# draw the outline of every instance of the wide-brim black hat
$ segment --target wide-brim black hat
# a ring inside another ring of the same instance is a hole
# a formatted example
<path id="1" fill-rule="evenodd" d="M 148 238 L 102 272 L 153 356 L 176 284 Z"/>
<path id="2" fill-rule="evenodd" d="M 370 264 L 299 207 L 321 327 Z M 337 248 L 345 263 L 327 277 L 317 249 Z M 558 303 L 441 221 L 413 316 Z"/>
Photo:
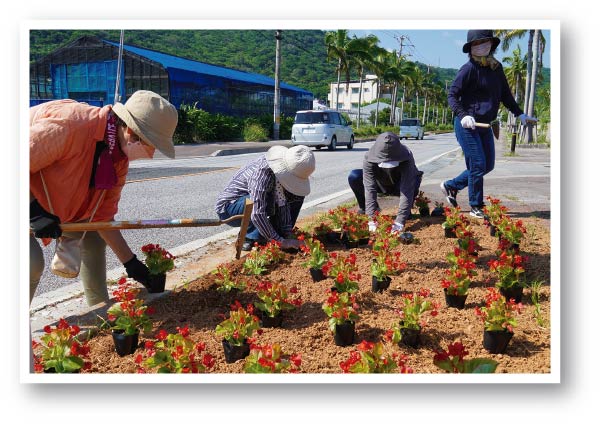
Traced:
<path id="1" fill-rule="evenodd" d="M 500 44 L 500 39 L 494 36 L 492 30 L 469 30 L 467 36 L 467 42 L 463 46 L 463 53 L 469 53 L 471 49 L 471 43 L 474 41 L 486 39 L 492 39 L 492 46 L 491 51 L 494 51 L 496 47 Z"/>

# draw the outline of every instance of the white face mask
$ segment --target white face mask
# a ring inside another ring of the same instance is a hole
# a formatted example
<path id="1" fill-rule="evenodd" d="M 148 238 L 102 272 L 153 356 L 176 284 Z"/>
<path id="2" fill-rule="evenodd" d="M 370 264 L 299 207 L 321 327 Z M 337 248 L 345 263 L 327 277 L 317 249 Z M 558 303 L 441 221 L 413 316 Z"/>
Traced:
<path id="1" fill-rule="evenodd" d="M 475 56 L 487 56 L 490 52 L 492 44 L 491 40 L 486 42 L 475 46 L 471 45 L 471 54 Z"/>
<path id="2" fill-rule="evenodd" d="M 152 147 L 146 146 L 139 141 L 133 143 L 129 142 L 124 146 L 123 150 L 126 155 L 130 161 L 141 159 L 152 159 L 155 149 Z"/>

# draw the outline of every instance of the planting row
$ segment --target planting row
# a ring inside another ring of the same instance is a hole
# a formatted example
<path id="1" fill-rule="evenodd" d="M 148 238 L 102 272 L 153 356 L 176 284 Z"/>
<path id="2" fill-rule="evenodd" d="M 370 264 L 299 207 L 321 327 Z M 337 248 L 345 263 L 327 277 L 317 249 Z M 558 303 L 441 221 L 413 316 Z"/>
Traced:
<path id="1" fill-rule="evenodd" d="M 331 284 L 321 308 L 329 319 L 335 345 L 346 346 L 357 343 L 354 325 L 359 320 L 360 308 L 357 290 L 361 277 L 356 266 L 356 253 L 326 251 L 325 245 L 332 240 L 339 242 L 362 240 L 370 246 L 372 291 L 377 292 L 387 291 L 392 276 L 397 276 L 407 268 L 397 249 L 400 243 L 414 243 L 419 241 L 391 231 L 393 220 L 385 215 L 377 216 L 375 229 L 362 238 L 360 232 L 365 226 L 359 215 L 342 208 L 330 211 L 330 221 L 319 226 L 312 233 L 302 233 L 297 236 L 304 243 L 301 254 L 314 281 L 325 279 Z M 281 326 L 282 312 L 300 306 L 302 302 L 296 289 L 267 279 L 263 276 L 285 256 L 276 242 L 255 248 L 244 260 L 241 274 L 236 274 L 228 264 L 219 266 L 212 274 L 220 292 L 254 291 L 257 300 L 244 308 L 237 300 L 214 332 L 222 339 L 226 362 L 244 361 L 244 372 L 301 372 L 301 353 L 285 354 L 277 343 L 259 344 L 261 328 Z M 103 328 L 112 328 L 119 355 L 134 354 L 138 372 L 205 372 L 213 367 L 217 359 L 208 353 L 204 343 L 191 341 L 188 327 L 178 327 L 175 334 L 160 329 L 153 340 L 146 341 L 143 352 L 136 353 L 139 331 L 147 332 L 152 326 L 149 316 L 153 311 L 137 297 L 139 290 L 123 279 L 114 294 L 117 302 L 110 308 Z M 397 322 L 391 324 L 381 342 L 361 341 L 340 366 L 341 372 L 411 372 L 408 356 L 392 351 L 393 344 L 418 346 L 420 334 L 430 317 L 437 316 L 441 305 L 431 299 L 431 290 L 422 289 L 412 293 L 402 293 Z M 467 222 L 457 210 L 447 208 L 445 225 L 454 220 L 453 233 L 457 239 L 456 247 L 447 256 L 448 266 L 440 285 L 444 289 L 448 306 L 462 309 L 472 277 L 476 275 L 475 264 L 479 246 Z M 76 337 L 78 330 L 62 320 L 55 329 L 48 327 L 40 343 L 33 346 L 36 353 L 36 371 L 72 372 L 85 367 L 86 343 L 79 342 Z M 525 259 L 519 253 L 518 243 L 513 243 L 516 228 L 526 233 L 520 222 L 512 222 L 498 201 L 490 198 L 492 207 L 497 207 L 502 213 L 494 226 L 500 236 L 495 259 L 488 261 L 489 270 L 497 275 L 497 285 L 501 290 L 518 287 L 522 290 Z M 501 293 L 490 287 L 485 306 L 473 310 L 484 321 L 484 347 L 490 352 L 503 352 L 516 324 L 515 316 L 522 308 L 516 295 Z M 439 367 L 450 372 L 494 372 L 495 362 L 486 358 L 465 359 L 466 351 L 462 343 L 449 343 L 447 351 L 436 350 L 432 358 Z M 500 346 L 487 335 L 496 332 L 504 336 L 505 344 Z M 119 340 L 131 336 L 131 345 L 119 346 Z M 503 235 L 510 230 L 512 239 Z M 463 297 L 462 302 L 452 297 Z M 322 230 L 331 227 L 327 234 Z"/>

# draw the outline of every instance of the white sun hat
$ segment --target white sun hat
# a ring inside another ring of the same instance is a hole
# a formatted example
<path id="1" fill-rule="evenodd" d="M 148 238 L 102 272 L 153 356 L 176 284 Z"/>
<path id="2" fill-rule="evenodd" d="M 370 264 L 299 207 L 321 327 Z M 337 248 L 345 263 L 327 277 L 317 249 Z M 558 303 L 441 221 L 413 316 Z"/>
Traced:
<path id="1" fill-rule="evenodd" d="M 170 158 L 175 158 L 175 152 L 173 142 L 173 135 L 177 126 L 178 116 L 177 109 L 165 99 L 159 95 L 151 91 L 143 90 L 138 90 L 132 94 L 125 104 L 117 103 L 111 108 L 119 118 L 124 121 L 126 125 L 145 141 L 149 143 L 166 156 Z"/>
<path id="2" fill-rule="evenodd" d="M 284 146 L 274 146 L 269 149 L 266 154 L 266 158 L 269 166 L 274 173 L 277 179 L 286 190 L 293 194 L 304 197 L 310 193 L 310 187 L 309 176 L 315 171 L 315 159 L 313 154 L 307 146 L 300 145 L 289 148 L 289 149 Z"/>

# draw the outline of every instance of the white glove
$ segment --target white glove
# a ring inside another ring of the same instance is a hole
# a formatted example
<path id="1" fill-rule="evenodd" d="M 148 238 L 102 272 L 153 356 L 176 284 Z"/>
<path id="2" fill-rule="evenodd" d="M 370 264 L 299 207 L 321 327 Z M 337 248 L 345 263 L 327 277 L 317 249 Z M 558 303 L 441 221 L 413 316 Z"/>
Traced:
<path id="1" fill-rule="evenodd" d="M 376 222 L 372 221 L 369 221 L 368 224 L 369 232 L 375 232 L 377 228 L 377 226 Z"/>
<path id="2" fill-rule="evenodd" d="M 529 123 L 534 123 L 538 121 L 536 118 L 532 117 L 530 117 L 524 113 L 518 117 L 520 120 L 522 125 L 526 125 Z"/>
<path id="3" fill-rule="evenodd" d="M 463 128 L 475 129 L 476 127 L 476 123 L 475 119 L 471 116 L 467 115 L 461 119 L 461 124 Z"/>
<path id="4" fill-rule="evenodd" d="M 391 233 L 398 232 L 400 233 L 403 232 L 404 228 L 404 224 L 398 223 L 399 222 L 394 222 L 392 226 Z"/>
<path id="5" fill-rule="evenodd" d="M 290 249 L 296 249 L 296 250 L 300 248 L 301 243 L 299 240 L 295 239 L 284 239 L 281 243 L 281 248 L 285 250 Z"/>

